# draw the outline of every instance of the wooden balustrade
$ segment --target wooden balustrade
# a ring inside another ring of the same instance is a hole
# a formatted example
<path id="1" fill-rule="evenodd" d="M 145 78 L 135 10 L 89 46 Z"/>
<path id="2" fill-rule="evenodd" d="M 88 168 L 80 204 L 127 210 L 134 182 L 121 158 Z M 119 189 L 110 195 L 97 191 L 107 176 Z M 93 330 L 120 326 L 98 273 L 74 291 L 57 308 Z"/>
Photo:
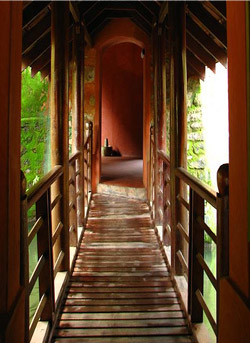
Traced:
<path id="1" fill-rule="evenodd" d="M 70 230 L 70 246 L 76 246 L 78 242 L 78 218 L 81 214 L 77 209 L 78 198 L 83 191 L 87 199 L 86 206 L 89 205 L 91 194 L 91 184 L 92 164 L 91 160 L 92 150 L 92 123 L 88 123 L 88 130 L 83 150 L 85 158 L 87 162 L 85 168 L 85 176 L 86 180 L 85 189 L 77 189 L 77 177 L 81 177 L 82 171 L 78 169 L 78 162 L 81 157 L 81 153 L 77 151 L 69 157 L 69 163 L 70 172 L 69 177 L 69 203 L 68 210 L 70 221 L 69 228 L 65 228 L 60 217 L 53 233 L 52 232 L 51 214 L 55 207 L 60 204 L 62 197 L 61 193 L 56 194 L 51 200 L 51 187 L 63 177 L 64 169 L 61 165 L 57 165 L 36 184 L 31 189 L 26 192 L 26 181 L 23 173 L 21 171 L 21 250 L 22 254 L 21 282 L 24 287 L 26 293 L 25 298 L 25 322 L 26 342 L 30 341 L 39 321 L 47 321 L 53 324 L 58 302 L 55 302 L 54 280 L 68 252 L 61 249 L 57 255 L 55 260 L 53 260 L 53 252 L 56 242 L 59 241 L 63 230 Z M 38 261 L 31 276 L 29 278 L 29 247 L 35 238 L 37 238 L 37 245 Z M 39 284 L 39 303 L 31 321 L 29 323 L 30 301 L 30 295 L 37 281 Z M 28 222 L 27 218 L 28 210 L 35 205 L 35 222 L 32 228 L 28 229 Z"/>
<path id="2" fill-rule="evenodd" d="M 205 313 L 216 335 L 217 336 L 219 296 L 219 279 L 224 276 L 228 275 L 229 266 L 228 251 L 228 207 L 229 202 L 228 187 L 229 182 L 228 175 L 228 164 L 222 165 L 218 171 L 218 185 L 219 193 L 217 193 L 210 187 L 204 184 L 196 178 L 191 175 L 183 168 L 175 168 L 175 179 L 171 181 L 186 187 L 187 198 L 178 193 L 176 196 L 176 205 L 186 213 L 187 222 L 183 221 L 183 217 L 180 210 L 171 212 L 176 213 L 176 217 L 172 222 L 171 213 L 168 209 L 172 206 L 170 192 L 170 167 L 171 162 L 166 154 L 162 151 L 158 149 L 157 153 L 162 171 L 158 175 L 158 185 L 154 186 L 161 190 L 159 193 L 161 199 L 158 203 L 157 211 L 162 214 L 160 220 L 163 230 L 163 243 L 165 246 L 175 241 L 177 231 L 179 236 L 178 249 L 176 244 L 171 244 L 172 256 L 179 260 L 182 269 L 182 273 L 188 281 L 188 312 L 193 323 L 199 323 L 203 321 L 203 311 Z M 217 256 L 217 271 L 215 276 L 204 259 L 204 236 L 206 232 L 216 246 Z M 204 298 L 203 286 L 204 278 L 204 272 L 217 292 L 217 318 L 214 318 Z M 212 206 L 217 212 L 217 228 L 215 232 L 206 224 L 205 213 L 206 204 Z M 155 142 L 151 138 L 151 146 Z M 151 156 L 151 165 L 154 163 Z M 150 194 L 155 193 L 151 189 Z"/>
<path id="3" fill-rule="evenodd" d="M 84 152 L 84 194 L 85 212 L 88 207 L 90 199 L 92 183 L 92 154 L 93 138 L 92 136 L 93 126 L 92 122 L 86 122 L 85 127 L 85 131 Z M 86 217 L 86 212 L 85 215 Z"/>

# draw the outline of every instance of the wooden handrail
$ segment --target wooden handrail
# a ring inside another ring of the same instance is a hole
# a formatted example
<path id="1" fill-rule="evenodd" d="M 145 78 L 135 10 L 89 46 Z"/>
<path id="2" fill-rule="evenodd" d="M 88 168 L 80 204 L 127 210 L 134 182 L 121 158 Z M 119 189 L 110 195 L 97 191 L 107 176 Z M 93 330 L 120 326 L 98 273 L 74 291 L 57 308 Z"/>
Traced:
<path id="1" fill-rule="evenodd" d="M 90 134 L 86 137 L 84 144 L 84 148 L 86 148 L 89 141 L 91 139 L 92 133 L 88 133 Z"/>
<path id="2" fill-rule="evenodd" d="M 170 160 L 166 153 L 164 151 L 160 150 L 158 150 L 157 153 L 158 153 L 158 157 L 162 160 L 167 164 L 170 166 Z"/>
<path id="3" fill-rule="evenodd" d="M 81 153 L 80 151 L 76 151 L 76 152 L 70 155 L 69 160 L 69 165 L 71 165 L 80 157 Z"/>
<path id="4" fill-rule="evenodd" d="M 63 172 L 63 168 L 61 165 L 57 165 L 49 172 L 36 184 L 27 191 L 27 209 L 30 209 L 31 206 L 39 200 L 39 199 L 48 189 L 55 181 L 57 178 L 61 176 Z"/>
<path id="5" fill-rule="evenodd" d="M 209 203 L 215 208 L 217 208 L 216 199 L 217 198 L 216 193 L 212 188 L 206 185 L 205 185 L 199 180 L 193 176 L 186 170 L 184 168 L 178 167 L 180 168 L 176 168 L 175 173 L 176 177 L 183 181 L 187 184 L 201 197 Z"/>

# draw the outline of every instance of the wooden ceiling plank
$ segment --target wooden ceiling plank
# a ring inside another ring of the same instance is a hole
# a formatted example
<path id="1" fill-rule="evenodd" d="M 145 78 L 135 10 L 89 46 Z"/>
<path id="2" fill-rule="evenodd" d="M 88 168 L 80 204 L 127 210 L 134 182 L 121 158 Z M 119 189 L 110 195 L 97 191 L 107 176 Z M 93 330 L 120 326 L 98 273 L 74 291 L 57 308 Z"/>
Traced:
<path id="1" fill-rule="evenodd" d="M 79 10 L 76 2 L 74 1 L 69 1 L 69 8 L 73 18 L 76 23 L 79 23 L 80 22 L 80 18 L 81 18 Z"/>
<path id="2" fill-rule="evenodd" d="M 168 1 L 163 1 L 165 2 L 162 2 L 160 10 L 158 19 L 158 23 L 161 24 L 163 23 L 168 13 Z"/>
<path id="3" fill-rule="evenodd" d="M 50 3 L 50 1 L 32 1 L 23 11 L 23 21 L 22 28 L 25 29 L 38 17 L 40 16 L 42 12 L 49 11 L 47 8 Z"/>
<path id="4" fill-rule="evenodd" d="M 22 59 L 22 63 L 23 69 L 24 69 L 35 62 L 44 52 L 44 51 L 48 49 L 48 48 L 51 44 L 51 40 L 50 33 L 47 33 L 43 38 L 39 40 L 35 46 L 26 54 L 24 55 Z"/>
<path id="5" fill-rule="evenodd" d="M 51 26 L 51 16 L 49 12 L 40 22 L 29 31 L 25 31 L 24 34 L 22 44 L 22 54 L 24 54 L 34 46 L 39 39 L 40 39 L 49 32 L 50 32 Z"/>
<path id="6" fill-rule="evenodd" d="M 190 77 L 199 77 L 197 78 L 202 79 L 203 76 L 198 73 L 190 64 L 190 62 L 189 64 L 187 60 L 187 75 L 188 73 L 187 77 L 189 78 Z"/>
<path id="7" fill-rule="evenodd" d="M 226 1 L 208 1 L 204 2 L 209 4 L 208 5 L 212 7 L 217 13 L 219 15 L 226 21 L 227 20 L 226 11 Z"/>
<path id="8" fill-rule="evenodd" d="M 85 15 L 86 14 L 101 1 L 99 0 L 97 1 L 81 1 L 79 4 L 79 10 L 81 15 Z"/>
<path id="9" fill-rule="evenodd" d="M 226 28 L 217 21 L 200 3 L 196 2 L 195 3 L 189 2 L 187 11 L 188 13 L 197 24 L 202 28 L 204 28 L 208 30 L 211 35 L 215 38 L 226 48 L 227 46 L 227 37 Z"/>
<path id="10" fill-rule="evenodd" d="M 214 72 L 215 72 L 215 68 L 216 60 L 194 39 L 193 38 L 190 34 L 187 33 L 186 37 L 187 47 L 197 58 L 201 60 L 202 63 L 206 65 Z"/>
<path id="11" fill-rule="evenodd" d="M 89 31 L 91 32 L 91 36 L 95 37 L 93 36 L 95 35 L 103 29 L 110 21 L 111 20 L 107 18 L 103 18 L 92 30 L 93 31 Z"/>
<path id="12" fill-rule="evenodd" d="M 157 3 L 156 3 L 152 1 L 140 1 L 141 4 L 151 12 L 154 16 L 158 17 L 158 16 L 160 9 L 160 8 Z"/>
<path id="13" fill-rule="evenodd" d="M 194 39 L 198 41 L 201 46 L 206 50 L 218 61 L 223 65 L 226 67 L 227 65 L 227 54 L 225 50 L 224 50 L 215 43 L 195 22 L 193 22 L 191 18 L 187 16 L 186 20 L 187 26 L 187 31 Z"/>
<path id="14" fill-rule="evenodd" d="M 219 23 L 225 27 L 226 27 L 226 20 L 223 15 L 221 15 L 214 6 L 213 7 L 210 1 L 203 1 L 201 3 L 205 10 L 213 16 L 218 22 Z"/>
<path id="15" fill-rule="evenodd" d="M 194 69 L 201 75 L 203 75 L 203 78 L 202 78 L 204 81 L 205 73 L 205 65 L 199 60 L 189 51 L 187 51 L 187 60 Z"/>
<path id="16" fill-rule="evenodd" d="M 31 66 L 31 73 L 32 77 L 36 75 L 37 72 L 42 70 L 50 61 L 51 55 L 51 48 L 49 47 L 48 49 L 44 51 L 44 52 Z"/>
<path id="17" fill-rule="evenodd" d="M 149 31 L 147 27 L 144 26 L 140 20 L 137 19 L 139 18 L 134 17 L 130 19 L 132 20 L 131 21 L 135 23 L 140 29 L 148 35 L 150 36 L 151 32 L 151 30 Z"/>
<path id="18" fill-rule="evenodd" d="M 49 61 L 48 65 L 45 66 L 41 71 L 41 75 L 42 79 L 43 79 L 49 75 L 51 71 L 51 65 Z"/>
<path id="19" fill-rule="evenodd" d="M 138 13 L 137 13 L 130 19 L 133 20 L 134 18 L 134 21 L 136 24 L 138 26 L 146 33 L 149 35 L 151 34 L 152 30 L 152 24 L 150 24 L 143 19 L 143 18 L 138 15 Z"/>

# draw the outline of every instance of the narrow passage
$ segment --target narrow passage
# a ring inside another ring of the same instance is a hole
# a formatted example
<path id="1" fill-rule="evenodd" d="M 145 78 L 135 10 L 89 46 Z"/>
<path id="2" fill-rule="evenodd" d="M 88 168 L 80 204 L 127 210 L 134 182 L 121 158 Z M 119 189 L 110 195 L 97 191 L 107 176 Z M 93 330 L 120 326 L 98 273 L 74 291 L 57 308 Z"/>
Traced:
<path id="1" fill-rule="evenodd" d="M 76 260 L 74 269 L 68 286 L 64 303 L 61 310 L 61 316 L 54 334 L 53 342 L 73 343 L 77 342 L 100 343 L 154 343 L 177 343 L 195 342 L 189 328 L 177 294 L 176 294 L 153 228 L 148 206 L 146 202 L 129 198 L 99 194 L 95 194 L 92 201 L 87 226 Z"/>

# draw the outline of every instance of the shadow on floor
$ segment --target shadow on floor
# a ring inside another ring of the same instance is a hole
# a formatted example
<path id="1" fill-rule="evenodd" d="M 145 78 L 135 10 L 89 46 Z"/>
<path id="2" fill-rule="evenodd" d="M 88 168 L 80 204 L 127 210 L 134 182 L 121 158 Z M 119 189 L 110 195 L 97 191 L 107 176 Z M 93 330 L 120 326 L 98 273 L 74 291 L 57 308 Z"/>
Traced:
<path id="1" fill-rule="evenodd" d="M 124 187 L 144 188 L 143 181 L 143 159 L 138 159 L 127 157 L 102 157 L 101 183 L 109 185 L 114 185 Z"/>

